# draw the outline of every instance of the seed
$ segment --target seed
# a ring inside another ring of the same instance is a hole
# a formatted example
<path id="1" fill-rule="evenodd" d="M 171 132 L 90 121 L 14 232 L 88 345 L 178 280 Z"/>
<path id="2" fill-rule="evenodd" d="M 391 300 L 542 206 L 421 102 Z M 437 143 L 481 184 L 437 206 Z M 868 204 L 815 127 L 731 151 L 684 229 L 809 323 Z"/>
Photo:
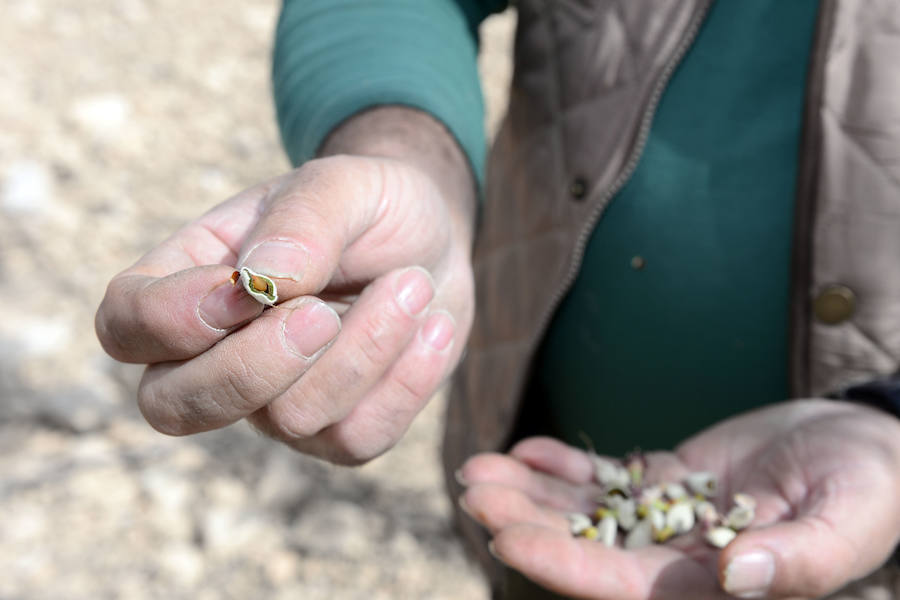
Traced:
<path id="1" fill-rule="evenodd" d="M 240 278 L 240 272 L 238 271 L 234 271 L 231 276 L 230 279 L 232 285 L 235 285 Z"/>
<path id="2" fill-rule="evenodd" d="M 654 533 L 654 541 L 661 543 L 665 542 L 673 536 L 677 532 L 671 527 L 667 526 Z"/>
<path id="3" fill-rule="evenodd" d="M 637 513 L 637 506 L 634 500 L 626 500 L 619 505 L 616 511 L 616 514 L 619 525 L 624 531 L 630 531 L 636 524 L 638 520 Z"/>
<path id="4" fill-rule="evenodd" d="M 253 289 L 262 292 L 269 292 L 269 288 L 268 283 L 264 278 L 258 275 L 252 275 L 250 278 L 250 284 Z"/>
<path id="5" fill-rule="evenodd" d="M 584 537 L 589 540 L 596 540 L 599 536 L 599 530 L 595 527 L 591 526 L 582 531 L 581 534 Z"/>
<path id="6" fill-rule="evenodd" d="M 674 533 L 679 534 L 687 533 L 694 527 L 695 521 L 694 511 L 690 503 L 686 501 L 684 502 L 678 502 L 672 506 L 666 515 L 666 527 L 672 529 Z"/>
<path id="7" fill-rule="evenodd" d="M 570 513 L 566 515 L 569 521 L 570 526 L 570 530 L 573 535 L 579 535 L 592 526 L 591 518 L 586 515 L 578 513 Z"/>
<path id="8" fill-rule="evenodd" d="M 598 523 L 597 528 L 599 540 L 607 546 L 612 548 L 615 544 L 618 526 L 616 519 L 610 515 L 607 515 Z"/>
<path id="9" fill-rule="evenodd" d="M 669 499 L 674 501 L 679 500 L 687 496 L 687 491 L 683 485 L 676 483 L 671 483 L 665 486 L 665 494 Z"/>
<path id="10" fill-rule="evenodd" d="M 278 296 L 275 284 L 271 279 L 261 274 L 255 272 L 247 267 L 243 267 L 240 271 L 240 278 L 246 291 L 257 300 L 262 303 L 270 306 L 275 304 L 278 300 Z"/>
<path id="11" fill-rule="evenodd" d="M 625 538 L 624 545 L 625 549 L 635 549 L 651 545 L 653 541 L 653 526 L 647 518 L 638 522 Z"/>
<path id="12" fill-rule="evenodd" d="M 597 456 L 593 456 L 594 462 L 595 479 L 608 491 L 616 490 L 622 491 L 628 488 L 631 482 L 631 475 L 627 469 L 612 462 Z"/>
<path id="13" fill-rule="evenodd" d="M 717 489 L 717 481 L 715 475 L 710 472 L 695 472 L 688 475 L 686 479 L 686 483 L 693 493 L 706 497 L 714 496 Z"/>
<path id="14" fill-rule="evenodd" d="M 718 520 L 719 516 L 717 511 L 712 503 L 704 500 L 697 503 L 694 508 L 695 514 L 698 520 L 703 524 L 707 526 L 711 526 Z"/>
<path id="15" fill-rule="evenodd" d="M 733 501 L 735 505 L 746 508 L 755 509 L 756 505 L 756 501 L 753 497 L 748 494 L 744 493 L 737 493 L 733 495 Z"/>
<path id="16" fill-rule="evenodd" d="M 736 537 L 737 533 L 733 530 L 727 527 L 719 526 L 721 527 L 715 527 L 707 531 L 705 538 L 707 542 L 716 547 L 723 548 L 726 546 Z"/>
<path id="17" fill-rule="evenodd" d="M 745 528 L 751 524 L 755 516 L 755 509 L 739 506 L 734 506 L 728 513 L 725 519 L 725 525 L 726 525 L 736 530 L 740 530 Z"/>

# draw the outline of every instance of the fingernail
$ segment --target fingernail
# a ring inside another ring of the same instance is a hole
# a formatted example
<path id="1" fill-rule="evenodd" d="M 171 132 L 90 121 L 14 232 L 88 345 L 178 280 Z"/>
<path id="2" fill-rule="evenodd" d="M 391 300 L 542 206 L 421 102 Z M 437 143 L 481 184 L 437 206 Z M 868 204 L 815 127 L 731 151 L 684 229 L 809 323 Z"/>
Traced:
<path id="1" fill-rule="evenodd" d="M 428 306 L 434 295 L 434 287 L 430 276 L 426 270 L 420 267 L 411 267 L 402 273 L 397 279 L 394 285 L 396 301 L 411 317 L 419 314 Z"/>
<path id="2" fill-rule="evenodd" d="M 424 342 L 437 351 L 442 351 L 448 347 L 453 339 L 455 330 L 455 324 L 451 316 L 447 313 L 443 311 L 439 311 L 429 316 L 422 328 L 420 334 Z"/>
<path id="3" fill-rule="evenodd" d="M 197 310 L 200 318 L 206 325 L 214 329 L 225 330 L 240 324 L 259 315 L 264 307 L 244 291 L 242 287 L 233 285 L 229 282 L 225 282 L 212 290 L 200 300 Z"/>
<path id="4" fill-rule="evenodd" d="M 728 564 L 725 570 L 724 587 L 727 592 L 740 598 L 760 598 L 766 595 L 774 577 L 775 571 L 775 565 L 774 558 L 770 552 L 758 550 L 734 557 Z"/>
<path id="5" fill-rule="evenodd" d="M 242 262 L 241 266 L 245 266 L 257 272 L 271 277 L 289 279 L 300 281 L 307 267 L 309 259 L 309 252 L 300 245 L 288 240 L 273 240 L 262 243 L 253 248 Z"/>
<path id="6" fill-rule="evenodd" d="M 335 311 L 325 303 L 317 300 L 308 299 L 292 310 L 285 319 L 283 329 L 285 344 L 290 351 L 304 358 L 311 358 L 330 343 L 337 335 L 340 330 L 340 319 Z"/>
<path id="7" fill-rule="evenodd" d="M 457 469 L 454 473 L 454 477 L 458 484 L 464 487 L 468 487 L 468 483 L 465 478 L 462 472 L 462 469 Z"/>
<path id="8" fill-rule="evenodd" d="M 464 496 L 460 496 L 458 499 L 458 504 L 461 510 L 467 515 L 472 516 L 471 510 L 466 501 Z"/>
<path id="9" fill-rule="evenodd" d="M 493 557 L 502 563 L 504 562 L 497 552 L 496 547 L 493 540 L 492 540 L 487 543 L 488 550 Z"/>

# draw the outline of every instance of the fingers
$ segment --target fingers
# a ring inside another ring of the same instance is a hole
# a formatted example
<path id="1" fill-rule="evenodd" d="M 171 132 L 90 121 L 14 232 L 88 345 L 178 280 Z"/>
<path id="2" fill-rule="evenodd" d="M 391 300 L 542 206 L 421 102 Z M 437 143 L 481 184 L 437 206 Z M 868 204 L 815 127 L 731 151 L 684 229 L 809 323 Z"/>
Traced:
<path id="1" fill-rule="evenodd" d="M 565 512 L 541 507 L 519 489 L 497 484 L 487 483 L 471 486 L 459 499 L 460 507 L 474 519 L 489 530 L 492 534 L 512 525 L 524 523 L 530 523 L 558 531 L 567 532 L 569 528 Z"/>
<path id="2" fill-rule="evenodd" d="M 823 416 L 811 421 L 812 429 L 795 431 L 792 452 L 767 459 L 764 471 L 778 471 L 777 488 L 784 497 L 780 504 L 785 510 L 780 514 L 772 510 L 773 524 L 743 531 L 723 551 L 719 559 L 720 579 L 724 588 L 736 596 L 746 598 L 821 597 L 872 571 L 885 562 L 897 546 L 900 529 L 900 514 L 896 509 L 897 483 L 896 424 L 877 413 L 867 414 L 869 409 L 836 412 L 830 405 Z M 769 502 L 754 490 L 754 480 L 747 484 L 748 491 L 758 497 L 760 508 Z M 791 474 L 792 463 L 801 467 Z M 757 517 L 766 523 L 766 518 L 757 511 Z"/>
<path id="3" fill-rule="evenodd" d="M 189 268 L 160 278 L 133 272 L 129 272 L 116 277 L 110 284 L 95 321 L 98 338 L 106 351 L 116 359 L 127 362 L 149 363 L 186 359 L 207 349 L 236 327 L 258 316 L 264 308 L 240 288 L 231 284 L 230 279 L 233 268 L 221 265 Z"/>
<path id="4" fill-rule="evenodd" d="M 835 533 L 827 523 L 810 519 L 801 519 L 797 521 L 777 524 L 763 530 L 743 532 L 723 553 L 720 560 L 722 585 L 726 591 L 740 598 L 785 597 L 800 596 L 819 597 L 836 588 L 847 580 L 855 562 L 854 550 L 842 540 L 835 539 Z"/>
<path id="5" fill-rule="evenodd" d="M 254 422 L 268 433 L 293 445 L 302 445 L 302 440 L 311 438 L 348 416 L 361 400 L 373 391 L 415 338 L 434 295 L 433 283 L 427 272 L 417 266 L 390 273 L 370 284 L 343 317 L 342 333 L 328 352 L 319 358 L 315 367 L 281 396 L 266 407 L 262 414 L 254 416 Z"/>
<path id="6" fill-rule="evenodd" d="M 318 355 L 339 332 L 340 321 L 336 313 L 321 300 L 305 297 L 268 311 L 242 329 L 233 333 L 203 353 L 188 361 L 159 363 L 148 367 L 138 390 L 138 404 L 149 423 L 162 432 L 175 435 L 187 434 L 222 427 L 248 415 L 284 393 L 312 364 Z"/>
<path id="7" fill-rule="evenodd" d="M 516 444 L 510 451 L 510 455 L 514 457 L 536 470 L 555 475 L 573 484 L 584 484 L 593 482 L 594 466 L 587 453 L 571 447 L 556 439 L 547 437 L 532 437 L 524 440 Z"/>
<path id="8" fill-rule="evenodd" d="M 597 486 L 574 484 L 552 475 L 533 470 L 527 465 L 513 458 L 499 454 L 486 453 L 472 457 L 460 468 L 459 475 L 467 486 L 486 483 L 497 484 L 520 490 L 536 503 L 562 511 L 592 512 L 596 507 Z"/>
<path id="9" fill-rule="evenodd" d="M 501 530 L 494 537 L 491 545 L 492 553 L 506 565 L 519 571 L 540 585 L 568 597 L 601 600 L 676 599 L 689 598 L 699 600 L 721 597 L 714 580 L 702 565 L 673 550 L 662 547 L 647 547 L 634 552 L 611 548 L 593 541 L 573 538 L 568 532 L 530 523 L 512 525 Z"/>
<path id="10" fill-rule="evenodd" d="M 857 540 L 839 525 L 817 517 L 804 517 L 793 521 L 782 522 L 763 529 L 742 532 L 723 552 L 720 558 L 720 579 L 725 590 L 739 598 L 763 598 L 821 597 L 878 566 L 879 561 L 866 565 L 870 553 L 861 540 Z M 888 554 L 888 550 L 881 553 L 881 560 Z"/>
<path id="11" fill-rule="evenodd" d="M 389 161 L 340 156 L 307 163 L 295 173 L 290 183 L 268 197 L 257 221 L 247 233 L 238 261 L 238 266 L 245 266 L 276 280 L 280 297 L 285 299 L 304 294 L 317 294 L 327 285 L 336 290 L 373 279 L 393 269 L 413 263 L 431 265 L 444 250 L 448 227 L 445 223 L 435 223 L 441 204 L 430 182 L 398 167 Z"/>
<path id="12" fill-rule="evenodd" d="M 406 349 L 390 370 L 352 410 L 347 417 L 308 440 L 295 440 L 291 445 L 300 451 L 325 458 L 331 462 L 348 465 L 360 464 L 378 456 L 395 445 L 446 377 L 458 356 L 454 339 L 460 335 L 454 319 L 445 311 L 434 311 L 426 320 Z"/>
<path id="13" fill-rule="evenodd" d="M 239 288 L 229 285 L 241 238 L 258 217 L 259 207 L 279 180 L 247 189 L 178 231 L 110 282 L 95 319 L 96 332 L 103 347 L 112 357 L 125 362 L 148 363 L 185 359 L 202 352 L 221 339 L 231 330 L 260 314 L 262 307 Z"/>

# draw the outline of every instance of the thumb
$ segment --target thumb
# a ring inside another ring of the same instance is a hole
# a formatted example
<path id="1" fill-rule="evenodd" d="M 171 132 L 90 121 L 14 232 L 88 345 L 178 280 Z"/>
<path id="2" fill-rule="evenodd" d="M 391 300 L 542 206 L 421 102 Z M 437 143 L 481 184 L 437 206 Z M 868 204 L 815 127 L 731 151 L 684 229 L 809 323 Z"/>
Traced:
<path id="1" fill-rule="evenodd" d="M 878 548 L 879 544 L 863 539 L 856 527 L 856 519 L 849 519 L 845 513 L 841 519 L 829 519 L 819 515 L 806 515 L 792 521 L 783 522 L 761 529 L 742 532 L 722 553 L 719 561 L 720 581 L 726 592 L 740 598 L 814 598 L 821 597 L 877 567 L 890 552 L 890 546 Z"/>
<path id="2" fill-rule="evenodd" d="M 428 266 L 443 245 L 434 225 L 442 213 L 434 207 L 437 201 L 433 184 L 429 187 L 423 177 L 393 161 L 370 157 L 334 156 L 307 162 L 272 195 L 262 209 L 261 216 L 244 241 L 238 264 L 274 279 L 278 287 L 279 301 L 302 295 L 317 294 L 329 285 L 338 289 L 352 287 L 373 280 L 391 270 L 416 264 Z"/>
<path id="3" fill-rule="evenodd" d="M 260 216 L 244 240 L 238 261 L 238 267 L 247 267 L 274 280 L 278 287 L 279 301 L 302 295 L 319 293 L 331 280 L 343 251 L 377 219 L 380 171 L 369 161 L 343 157 L 308 162 L 295 172 L 269 197 L 261 208 Z"/>

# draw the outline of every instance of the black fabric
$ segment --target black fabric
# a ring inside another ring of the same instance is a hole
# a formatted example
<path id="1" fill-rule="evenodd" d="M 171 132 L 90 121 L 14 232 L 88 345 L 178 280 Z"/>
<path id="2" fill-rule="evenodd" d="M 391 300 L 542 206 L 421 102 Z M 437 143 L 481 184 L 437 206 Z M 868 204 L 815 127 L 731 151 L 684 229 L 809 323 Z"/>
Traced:
<path id="1" fill-rule="evenodd" d="M 900 418 L 900 372 L 890 377 L 871 380 L 863 383 L 847 387 L 837 395 L 839 399 L 866 404 L 880 409 Z"/>

